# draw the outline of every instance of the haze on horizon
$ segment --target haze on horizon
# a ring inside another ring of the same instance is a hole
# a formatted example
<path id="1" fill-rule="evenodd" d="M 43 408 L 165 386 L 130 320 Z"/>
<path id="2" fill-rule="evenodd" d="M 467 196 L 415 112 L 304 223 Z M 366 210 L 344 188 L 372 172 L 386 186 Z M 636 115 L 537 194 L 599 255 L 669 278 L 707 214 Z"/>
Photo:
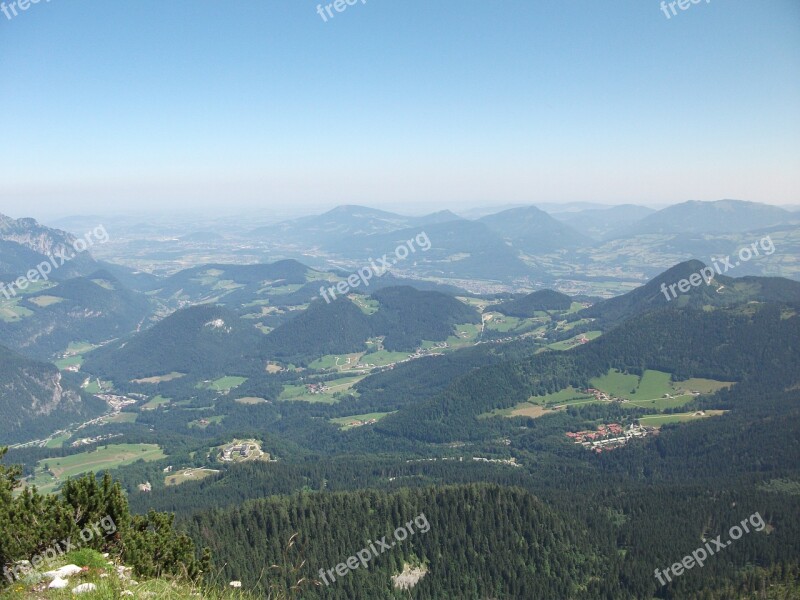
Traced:
<path id="1" fill-rule="evenodd" d="M 5 101 L 0 166 L 0 212 L 19 217 L 111 212 L 117 210 L 167 211 L 280 209 L 311 213 L 343 203 L 417 213 L 446 208 L 576 201 L 662 205 L 694 200 L 742 199 L 780 205 L 800 203 L 800 5 L 790 0 L 759 4 L 742 0 L 702 3 L 668 20 L 655 1 L 539 3 L 511 0 L 502 3 L 360 2 L 326 23 L 316 14 L 316 2 L 243 3 L 220 10 L 196 11 L 187 2 L 159 3 L 147 0 L 133 4 L 42 2 L 10 21 L 0 15 L 0 92 Z"/>

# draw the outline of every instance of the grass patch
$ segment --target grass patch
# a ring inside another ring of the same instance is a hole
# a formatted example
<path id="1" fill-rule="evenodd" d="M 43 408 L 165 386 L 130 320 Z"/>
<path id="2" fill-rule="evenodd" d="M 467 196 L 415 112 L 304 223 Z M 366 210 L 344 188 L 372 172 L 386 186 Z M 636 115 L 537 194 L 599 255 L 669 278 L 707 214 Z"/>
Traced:
<path id="1" fill-rule="evenodd" d="M 61 370 L 65 370 L 70 367 L 81 366 L 83 362 L 83 356 L 79 355 L 71 356 L 57 360 L 54 364 Z"/>
<path id="2" fill-rule="evenodd" d="M 157 395 L 151 399 L 145 404 L 140 408 L 143 410 L 154 410 L 160 406 L 168 405 L 171 401 L 171 398 L 167 398 L 160 395 Z"/>
<path id="3" fill-rule="evenodd" d="M 193 428 L 205 429 L 213 424 L 217 424 L 221 423 L 224 418 L 224 415 L 217 415 L 213 416 L 206 417 L 193 421 L 188 424 L 188 427 Z"/>
<path id="4" fill-rule="evenodd" d="M 135 423 L 138 417 L 137 413 L 125 412 L 120 412 L 106 420 L 107 423 L 121 424 L 128 423 Z"/>
<path id="5" fill-rule="evenodd" d="M 248 380 L 246 377 L 230 376 L 225 376 L 216 380 L 199 383 L 196 387 L 200 389 L 203 388 L 220 392 L 228 392 L 232 389 L 238 387 Z"/>
<path id="6" fill-rule="evenodd" d="M 44 493 L 53 491 L 66 478 L 90 472 L 96 472 L 110 470 L 142 460 L 149 462 L 163 459 L 167 456 L 157 444 L 119 444 L 99 447 L 95 449 L 77 454 L 40 460 L 37 464 L 34 477 L 26 483 L 39 487 L 39 491 Z"/>
<path id="7" fill-rule="evenodd" d="M 244 397 L 235 400 L 235 402 L 240 404 L 247 405 L 256 405 L 261 404 L 268 403 L 268 400 L 258 397 Z"/>
<path id="8" fill-rule="evenodd" d="M 64 301 L 64 298 L 53 296 L 45 295 L 38 296 L 28 299 L 31 303 L 41 308 L 45 308 L 47 307 Z"/>
<path id="9" fill-rule="evenodd" d="M 315 403 L 325 403 L 332 404 L 338 402 L 338 395 L 351 389 L 356 383 L 364 378 L 364 376 L 342 377 L 341 378 L 321 384 L 322 388 L 316 388 L 320 391 L 314 392 L 311 385 L 285 385 L 278 399 L 286 401 L 305 401 Z"/>
<path id="10" fill-rule="evenodd" d="M 168 382 L 185 376 L 185 373 L 175 372 L 171 372 L 171 373 L 164 375 L 132 380 L 131 383 L 142 384 L 156 384 L 164 382 Z"/>
<path id="11" fill-rule="evenodd" d="M 200 468 L 189 468 L 169 474 L 165 477 L 165 486 L 174 486 L 191 481 L 198 481 L 215 474 L 219 473 L 219 470 Z"/>
<path id="12" fill-rule="evenodd" d="M 64 444 L 66 442 L 71 438 L 71 434 L 63 434 L 65 435 L 58 436 L 51 439 L 46 443 L 45 448 L 61 448 Z"/>
<path id="13" fill-rule="evenodd" d="M 371 365 L 376 367 L 380 367 L 399 362 L 408 358 L 409 354 L 408 352 L 396 352 L 384 350 L 377 350 L 379 351 L 364 355 L 361 360 L 361 364 L 366 366 Z"/>
<path id="14" fill-rule="evenodd" d="M 706 410 L 701 414 L 696 412 L 669 414 L 645 416 L 639 418 L 640 424 L 655 427 L 659 427 L 666 424 L 683 423 L 710 417 L 721 415 L 728 411 L 718 410 Z"/>
<path id="15" fill-rule="evenodd" d="M 553 343 L 548 345 L 548 348 L 558 351 L 564 351 L 575 347 L 581 344 L 581 340 L 585 339 L 589 341 L 596 339 L 602 335 L 602 331 L 589 331 L 583 334 L 579 334 L 569 339 Z"/>
<path id="16" fill-rule="evenodd" d="M 373 420 L 378 421 L 382 419 L 393 412 L 377 412 L 375 413 L 371 413 L 330 419 L 330 422 L 339 425 L 342 430 L 349 430 L 360 426 L 366 422 Z"/>

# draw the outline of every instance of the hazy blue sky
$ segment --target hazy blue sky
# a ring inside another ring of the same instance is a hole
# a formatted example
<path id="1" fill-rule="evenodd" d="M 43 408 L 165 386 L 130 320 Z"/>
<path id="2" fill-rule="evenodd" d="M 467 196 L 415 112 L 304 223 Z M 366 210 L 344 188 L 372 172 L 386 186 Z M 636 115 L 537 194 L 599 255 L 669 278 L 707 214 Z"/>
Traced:
<path id="1" fill-rule="evenodd" d="M 800 203 L 800 3 L 796 0 L 706 0 L 667 20 L 657 0 L 484 0 L 366 0 L 323 22 L 311 0 L 253 0 L 229 2 L 202 0 L 44 0 L 9 20 L 0 12 L 0 151 L 0 210 L 14 215 L 98 211 L 132 203 L 145 207 L 316 205 L 342 203 L 444 205 L 587 200 L 591 201 L 659 203 L 698 199 L 738 198 L 775 203 Z"/>

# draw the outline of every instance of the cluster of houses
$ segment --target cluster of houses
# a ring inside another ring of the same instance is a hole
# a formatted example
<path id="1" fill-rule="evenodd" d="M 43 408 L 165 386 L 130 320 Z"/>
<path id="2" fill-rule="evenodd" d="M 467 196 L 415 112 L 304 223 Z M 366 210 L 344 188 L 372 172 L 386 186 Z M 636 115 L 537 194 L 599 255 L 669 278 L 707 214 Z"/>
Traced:
<path id="1" fill-rule="evenodd" d="M 373 418 L 368 420 L 356 420 L 347 423 L 347 426 L 353 428 L 367 425 L 371 425 L 377 423 L 377 419 Z"/>
<path id="2" fill-rule="evenodd" d="M 106 441 L 118 437 L 122 437 L 123 434 L 108 434 L 104 435 L 86 438 L 82 438 L 75 441 L 70 444 L 71 447 L 78 447 L 86 445 L 94 444 L 100 442 Z"/>
<path id="3" fill-rule="evenodd" d="M 309 394 L 322 394 L 328 392 L 330 388 L 324 383 L 311 383 L 306 385 L 306 389 Z"/>
<path id="4" fill-rule="evenodd" d="M 602 401 L 608 401 L 627 402 L 627 399 L 613 396 L 607 393 L 597 389 L 593 388 L 586 388 L 585 393 L 593 396 L 595 400 Z"/>
<path id="5" fill-rule="evenodd" d="M 631 438 L 642 438 L 650 435 L 657 434 L 658 430 L 654 428 L 650 427 L 633 424 L 629 425 L 627 429 L 616 423 L 605 425 L 599 425 L 596 431 L 591 431 L 567 432 L 566 436 L 578 444 L 597 453 L 600 453 L 605 450 L 611 450 L 626 444 Z"/>

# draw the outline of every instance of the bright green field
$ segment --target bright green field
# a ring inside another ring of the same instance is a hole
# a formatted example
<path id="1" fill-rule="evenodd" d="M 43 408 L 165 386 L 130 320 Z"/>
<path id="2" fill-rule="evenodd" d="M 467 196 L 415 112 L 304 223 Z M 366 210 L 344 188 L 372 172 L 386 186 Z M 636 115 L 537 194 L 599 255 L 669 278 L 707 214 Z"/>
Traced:
<path id="1" fill-rule="evenodd" d="M 451 336 L 446 340 L 451 349 L 472 345 L 479 336 L 481 329 L 480 325 L 472 324 L 457 324 L 455 327 L 456 335 Z"/>
<path id="2" fill-rule="evenodd" d="M 70 434 L 66 434 L 51 439 L 45 446 L 47 448 L 58 448 L 62 447 L 65 442 L 70 439 L 71 435 Z"/>
<path id="3" fill-rule="evenodd" d="M 535 404 L 548 406 L 574 404 L 579 403 L 584 403 L 588 401 L 594 401 L 594 397 L 586 394 L 571 386 L 557 392 L 541 396 L 534 396 L 530 398 L 528 402 Z"/>
<path id="4" fill-rule="evenodd" d="M 568 350 L 575 347 L 580 343 L 576 340 L 580 339 L 582 335 L 591 341 L 603 335 L 601 331 L 589 331 L 584 334 L 579 334 L 571 339 L 553 343 L 548 345 L 549 349 L 561 351 Z"/>
<path id="5" fill-rule="evenodd" d="M 364 378 L 364 376 L 356 376 L 352 377 L 346 377 L 326 382 L 325 385 L 329 387 L 328 391 L 318 394 L 309 393 L 305 385 L 285 385 L 278 399 L 289 401 L 305 401 L 315 403 L 325 403 L 332 404 L 337 402 L 335 394 L 347 391 L 357 382 Z"/>
<path id="6" fill-rule="evenodd" d="M 647 416 L 639 418 L 640 424 L 655 427 L 659 427 L 664 424 L 689 422 L 714 416 L 718 416 L 727 412 L 720 410 L 707 410 L 705 415 L 696 415 L 693 413 L 684 413 L 657 415 Z"/>
<path id="7" fill-rule="evenodd" d="M 138 417 L 138 414 L 129 412 L 120 412 L 107 420 L 108 423 L 113 423 L 117 424 L 126 423 L 135 423 Z"/>
<path id="8" fill-rule="evenodd" d="M 246 382 L 248 378 L 235 376 L 225 376 L 209 383 L 201 383 L 196 386 L 199 388 L 204 388 L 221 392 L 226 392 L 239 386 Z"/>
<path id="9" fill-rule="evenodd" d="M 673 382 L 669 373 L 652 370 L 646 370 L 641 379 L 635 375 L 621 373 L 615 370 L 611 370 L 606 375 L 590 380 L 591 386 L 615 396 L 629 399 L 629 405 L 656 411 L 680 407 L 684 405 L 695 397 L 688 392 L 693 390 L 703 393 L 710 393 L 730 385 L 730 382 L 723 382 L 706 379 L 692 379 L 682 382 Z M 670 399 L 664 396 L 671 395 Z"/>
<path id="10" fill-rule="evenodd" d="M 359 360 L 363 353 L 355 353 L 343 355 L 326 355 L 309 364 L 309 367 L 316 370 L 335 370 L 333 369 L 345 370 L 357 368 L 359 364 Z"/>
<path id="11" fill-rule="evenodd" d="M 37 464 L 34 478 L 29 483 L 38 486 L 41 492 L 49 492 L 56 488 L 64 479 L 89 472 L 98 472 L 112 469 L 131 464 L 141 459 L 148 462 L 162 459 L 166 456 L 159 446 L 154 444 L 119 444 L 100 447 L 94 451 L 90 451 L 68 456 L 40 460 Z M 55 475 L 55 478 L 45 471 L 44 465 L 48 465 Z"/>
<path id="12" fill-rule="evenodd" d="M 209 425 L 213 424 L 217 424 L 221 423 L 224 418 L 224 415 L 216 415 L 203 418 L 208 422 L 203 425 L 199 420 L 193 421 L 188 424 L 188 427 L 195 428 L 206 429 Z"/>
<path id="13" fill-rule="evenodd" d="M 83 356 L 79 355 L 72 356 L 62 359 L 57 360 L 54 364 L 61 370 L 65 369 L 72 366 L 78 366 L 82 365 L 83 361 Z"/>
<path id="14" fill-rule="evenodd" d="M 597 377 L 590 380 L 591 386 L 595 388 L 617 397 L 625 397 L 627 398 L 632 396 L 632 390 L 637 390 L 639 383 L 639 376 L 630 374 L 624 374 L 616 370 L 612 370 L 602 377 Z"/>
<path id="15" fill-rule="evenodd" d="M 354 421 L 368 421 L 374 419 L 379 421 L 386 416 L 394 413 L 381 412 L 376 413 L 371 413 L 330 419 L 330 422 L 336 424 L 340 425 L 341 429 L 344 430 L 353 429 L 353 427 L 348 424 Z"/>
<path id="16" fill-rule="evenodd" d="M 383 366 L 397 362 L 406 359 L 410 353 L 402 352 L 395 352 L 384 350 L 365 355 L 360 360 L 361 364 L 368 364 L 378 366 Z"/>
<path id="17" fill-rule="evenodd" d="M 143 411 L 144 410 L 153 410 L 161 406 L 169 404 L 172 398 L 167 398 L 160 395 L 157 395 L 141 407 Z"/>

